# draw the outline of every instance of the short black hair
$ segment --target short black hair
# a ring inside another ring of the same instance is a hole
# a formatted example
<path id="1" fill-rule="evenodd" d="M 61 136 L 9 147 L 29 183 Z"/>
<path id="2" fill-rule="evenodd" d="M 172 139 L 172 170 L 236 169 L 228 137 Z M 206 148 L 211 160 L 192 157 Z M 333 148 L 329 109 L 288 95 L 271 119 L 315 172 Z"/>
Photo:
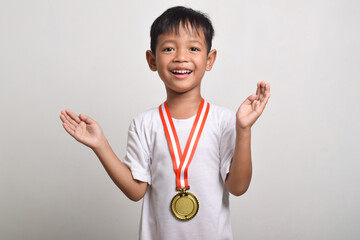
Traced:
<path id="1" fill-rule="evenodd" d="M 203 31 L 205 38 L 207 46 L 207 52 L 209 53 L 211 49 L 213 36 L 214 36 L 214 30 L 211 22 L 208 16 L 200 11 L 196 11 L 192 9 L 181 6 L 177 6 L 168 9 L 155 20 L 152 25 L 150 33 L 151 41 L 150 45 L 151 51 L 155 54 L 157 44 L 158 36 L 162 34 L 167 33 L 174 31 L 178 35 L 180 23 L 186 29 L 190 27 L 196 30 L 199 34 L 199 27 Z"/>

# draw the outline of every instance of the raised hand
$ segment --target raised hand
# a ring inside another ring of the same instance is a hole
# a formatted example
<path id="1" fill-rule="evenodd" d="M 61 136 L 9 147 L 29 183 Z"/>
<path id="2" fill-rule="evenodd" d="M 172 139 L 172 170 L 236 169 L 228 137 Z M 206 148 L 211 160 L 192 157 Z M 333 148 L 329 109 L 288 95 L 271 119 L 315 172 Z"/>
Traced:
<path id="1" fill-rule="evenodd" d="M 67 109 L 62 111 L 61 112 L 60 118 L 63 123 L 63 126 L 66 131 L 79 142 L 93 149 L 101 145 L 105 140 L 102 129 L 98 123 L 89 117 L 85 115 L 81 114 L 79 116 Z"/>
<path id="2" fill-rule="evenodd" d="M 246 129 L 251 128 L 251 127 L 262 113 L 267 103 L 270 96 L 270 84 L 263 81 L 258 83 L 257 84 L 257 89 L 256 94 L 253 94 L 248 97 L 240 106 L 238 110 L 236 115 L 237 117 L 237 126 L 241 128 L 242 129 Z"/>

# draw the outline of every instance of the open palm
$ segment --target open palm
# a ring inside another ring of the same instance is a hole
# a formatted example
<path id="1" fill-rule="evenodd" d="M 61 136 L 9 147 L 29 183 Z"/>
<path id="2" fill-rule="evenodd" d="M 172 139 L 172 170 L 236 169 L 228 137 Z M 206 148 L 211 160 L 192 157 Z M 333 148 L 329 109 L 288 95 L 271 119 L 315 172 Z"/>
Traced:
<path id="1" fill-rule="evenodd" d="M 97 147 L 104 138 L 103 132 L 99 124 L 95 121 L 89 117 L 82 114 L 78 115 L 67 109 L 68 110 L 61 111 L 60 119 L 62 120 L 64 129 L 73 137 L 78 141 L 91 148 Z"/>
<path id="2" fill-rule="evenodd" d="M 265 83 L 264 81 L 261 82 L 257 84 L 257 89 L 256 94 L 254 94 L 248 97 L 240 106 L 237 112 L 237 124 L 242 128 L 250 128 L 255 122 L 262 113 L 267 103 L 270 96 L 270 87 L 269 83 Z"/>

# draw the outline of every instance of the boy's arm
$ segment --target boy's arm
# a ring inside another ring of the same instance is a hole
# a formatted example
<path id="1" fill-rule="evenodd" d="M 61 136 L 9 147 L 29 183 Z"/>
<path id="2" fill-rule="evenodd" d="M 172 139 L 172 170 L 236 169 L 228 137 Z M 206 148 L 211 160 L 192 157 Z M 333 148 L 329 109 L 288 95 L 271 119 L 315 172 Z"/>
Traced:
<path id="1" fill-rule="evenodd" d="M 147 189 L 147 183 L 138 181 L 133 179 L 130 169 L 118 159 L 104 135 L 102 130 L 98 123 L 89 117 L 81 114 L 78 116 L 69 110 L 62 111 L 60 117 L 63 123 L 63 126 L 66 131 L 78 141 L 91 148 L 99 158 L 106 171 L 114 182 L 130 200 L 136 201 L 140 200 L 144 195 Z"/>
<path id="2" fill-rule="evenodd" d="M 229 172 L 226 179 L 226 186 L 229 192 L 234 195 L 239 196 L 246 192 L 250 183 L 252 174 L 251 151 L 251 127 L 262 113 L 270 96 L 270 86 L 268 83 L 262 82 L 257 84 L 257 92 L 246 99 L 239 108 L 236 115 L 236 138 L 234 154 Z"/>
<path id="3" fill-rule="evenodd" d="M 98 147 L 93 149 L 96 155 L 97 155 L 108 174 L 114 182 L 128 198 L 134 201 L 139 201 L 145 195 L 147 188 L 147 183 L 136 180 L 133 179 L 132 174 L 129 168 L 125 164 L 121 162 L 113 151 L 110 145 L 106 139 L 105 140 L 102 145 Z"/>

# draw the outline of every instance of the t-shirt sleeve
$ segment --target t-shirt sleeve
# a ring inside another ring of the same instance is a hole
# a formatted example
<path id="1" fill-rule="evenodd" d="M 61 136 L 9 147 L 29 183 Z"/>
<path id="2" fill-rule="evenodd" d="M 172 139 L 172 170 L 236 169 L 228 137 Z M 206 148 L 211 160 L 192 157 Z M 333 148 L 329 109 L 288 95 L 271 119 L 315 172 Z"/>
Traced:
<path id="1" fill-rule="evenodd" d="M 124 158 L 124 163 L 131 171 L 133 178 L 134 179 L 151 184 L 150 170 L 149 165 L 149 153 L 146 147 L 147 146 L 144 134 L 136 124 L 135 120 L 133 120 L 129 128 L 128 135 L 127 143 L 126 154 Z"/>
<path id="2" fill-rule="evenodd" d="M 229 110 L 225 112 L 222 119 L 222 123 L 220 127 L 222 131 L 221 133 L 220 144 L 220 164 L 221 162 L 220 171 L 221 177 L 224 182 L 225 182 L 227 175 L 229 172 L 234 152 L 235 145 L 236 131 L 235 129 L 236 125 L 236 118 L 234 113 Z"/>

